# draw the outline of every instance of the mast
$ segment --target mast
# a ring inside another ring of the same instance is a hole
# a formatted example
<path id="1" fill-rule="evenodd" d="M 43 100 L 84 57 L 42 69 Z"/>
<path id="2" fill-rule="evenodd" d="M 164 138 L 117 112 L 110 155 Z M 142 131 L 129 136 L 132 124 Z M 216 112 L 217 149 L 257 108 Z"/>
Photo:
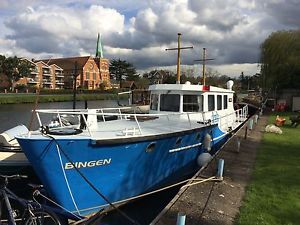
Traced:
<path id="1" fill-rule="evenodd" d="M 181 47 L 181 33 L 178 33 L 178 46 L 177 48 L 173 48 L 165 49 L 166 51 L 171 50 L 176 50 L 178 51 L 177 58 L 177 79 L 176 83 L 179 84 L 180 84 L 180 65 L 181 61 L 180 58 L 180 54 L 182 49 L 192 49 L 193 47 L 194 46 L 186 47 Z"/>
<path id="2" fill-rule="evenodd" d="M 202 59 L 203 61 L 202 68 L 203 66 L 202 71 L 203 72 L 202 75 L 203 85 L 205 85 L 205 69 L 206 55 L 206 48 L 203 48 L 203 55 Z"/>
<path id="3" fill-rule="evenodd" d="M 195 60 L 193 61 L 202 62 L 202 76 L 203 84 L 205 87 L 206 83 L 206 78 L 205 73 L 206 75 L 206 61 L 213 60 L 215 59 L 211 58 L 207 59 L 206 56 L 206 48 L 203 48 L 202 57 L 203 58 L 199 60 Z"/>

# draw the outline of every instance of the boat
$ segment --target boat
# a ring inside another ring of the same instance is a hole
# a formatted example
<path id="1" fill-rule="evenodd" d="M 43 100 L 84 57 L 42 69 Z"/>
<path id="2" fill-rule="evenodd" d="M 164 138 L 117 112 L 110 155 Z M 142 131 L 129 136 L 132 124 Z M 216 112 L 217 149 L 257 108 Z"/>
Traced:
<path id="1" fill-rule="evenodd" d="M 92 214 L 113 204 L 115 205 L 126 202 L 135 197 L 171 184 L 178 182 L 196 172 L 208 163 L 230 136 L 247 118 L 247 105 L 235 111 L 233 103 L 233 81 L 228 81 L 227 88 L 222 88 L 205 85 L 193 85 L 188 82 L 184 84 L 157 84 L 149 86 L 150 96 L 150 109 L 148 114 L 123 113 L 120 108 L 114 113 L 108 112 L 103 109 L 89 109 L 67 110 L 44 109 L 35 110 L 41 129 L 24 134 L 15 135 L 17 140 L 39 178 L 50 196 L 60 205 L 67 210 L 81 216 Z M 51 127 L 43 125 L 43 117 L 49 118 L 49 115 L 56 115 L 59 119 L 59 125 Z M 60 115 L 68 115 L 80 118 L 80 124 L 63 124 Z M 105 117 L 112 117 L 116 119 L 106 121 Z"/>
<path id="2" fill-rule="evenodd" d="M 5 131 L 0 134 L 0 173 L 3 174 L 9 174 L 24 171 L 24 168 L 29 167 L 30 167 L 30 164 L 21 149 L 19 145 L 19 144 L 15 138 L 15 135 L 22 134 L 27 134 L 28 132 L 28 128 L 24 125 L 19 125 L 15 127 Z"/>

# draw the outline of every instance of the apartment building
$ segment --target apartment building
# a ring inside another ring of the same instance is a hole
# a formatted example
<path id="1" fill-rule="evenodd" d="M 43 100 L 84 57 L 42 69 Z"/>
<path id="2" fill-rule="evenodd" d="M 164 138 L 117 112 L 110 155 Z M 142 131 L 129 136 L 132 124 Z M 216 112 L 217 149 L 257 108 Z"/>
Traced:
<path id="1" fill-rule="evenodd" d="M 26 77 L 21 78 L 20 80 L 16 82 L 16 84 L 39 87 L 43 88 L 52 89 L 60 89 L 64 88 L 64 76 L 63 69 L 60 67 L 54 64 L 50 64 L 50 65 L 42 61 L 32 61 L 25 58 L 21 60 L 26 60 L 27 62 L 31 64 L 30 74 Z"/>

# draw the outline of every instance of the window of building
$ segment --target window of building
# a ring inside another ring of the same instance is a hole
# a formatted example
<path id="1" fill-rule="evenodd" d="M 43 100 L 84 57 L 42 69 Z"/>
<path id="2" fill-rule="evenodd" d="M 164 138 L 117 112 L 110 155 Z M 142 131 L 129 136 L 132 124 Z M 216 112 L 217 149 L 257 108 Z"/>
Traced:
<path id="1" fill-rule="evenodd" d="M 222 95 L 217 95 L 217 110 L 222 110 Z"/>
<path id="2" fill-rule="evenodd" d="M 214 95 L 208 95 L 208 111 L 214 111 L 215 109 L 215 100 Z"/>
<path id="3" fill-rule="evenodd" d="M 203 111 L 203 96 L 201 95 L 183 95 L 183 111 L 186 112 L 199 112 Z"/>
<path id="4" fill-rule="evenodd" d="M 86 78 L 87 80 L 90 79 L 90 73 L 88 72 L 86 72 Z"/>
<path id="5" fill-rule="evenodd" d="M 150 109 L 153 110 L 158 110 L 158 101 L 159 95 L 157 94 L 151 94 L 151 98 Z"/>
<path id="6" fill-rule="evenodd" d="M 96 80 L 96 72 L 93 72 L 93 80 Z"/>
<path id="7" fill-rule="evenodd" d="M 222 96 L 224 97 L 224 109 L 227 109 L 228 107 L 228 96 L 226 95 Z"/>
<path id="8" fill-rule="evenodd" d="M 160 95 L 160 111 L 165 111 L 178 112 L 180 108 L 180 95 L 178 94 L 164 94 Z"/>

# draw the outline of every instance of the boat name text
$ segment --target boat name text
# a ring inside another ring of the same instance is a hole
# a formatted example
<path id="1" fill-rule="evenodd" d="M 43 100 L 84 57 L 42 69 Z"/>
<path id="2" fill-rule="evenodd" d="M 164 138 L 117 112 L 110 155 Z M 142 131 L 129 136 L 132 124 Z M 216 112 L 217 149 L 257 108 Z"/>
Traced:
<path id="1" fill-rule="evenodd" d="M 107 158 L 109 159 L 104 159 L 88 161 L 84 162 L 78 162 L 70 163 L 72 162 L 65 163 L 65 165 L 64 169 L 66 170 L 70 169 L 74 169 L 74 167 L 78 168 L 79 169 L 81 168 L 101 166 L 107 165 L 111 163 L 111 158 Z"/>

